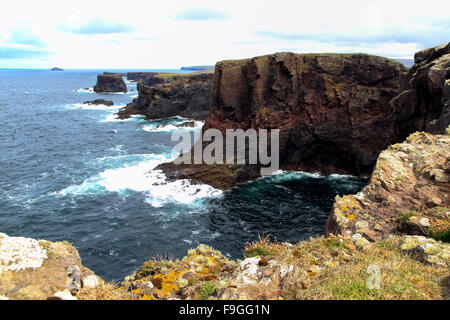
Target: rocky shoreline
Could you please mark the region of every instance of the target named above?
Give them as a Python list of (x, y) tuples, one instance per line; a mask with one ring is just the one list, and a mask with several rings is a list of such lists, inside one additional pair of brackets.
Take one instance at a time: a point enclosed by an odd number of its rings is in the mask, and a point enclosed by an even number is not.
[[(325, 173), (340, 172), (371, 176), (369, 184), (357, 195), (337, 196), (323, 235), (296, 244), (282, 243), (261, 238), (243, 249), (243, 259), (234, 261), (210, 247), (202, 245), (192, 249), (181, 259), (156, 259), (145, 262), (140, 269), (119, 284), (106, 283), (83, 265), (77, 251), (71, 244), (0, 235), (0, 299), (266, 299), (450, 299), (450, 140), (449, 111), (450, 43), (416, 53), (414, 66), (410, 69), (387, 59), (366, 55), (304, 55), (285, 53), (264, 56), (246, 60), (218, 62), (213, 77), (208, 75), (176, 77), (155, 85), (145, 85), (143, 79), (139, 79), (139, 97), (121, 113), (124, 117), (140, 112), (149, 118), (179, 112), (175, 97), (192, 98), (199, 85), (203, 102), (206, 95), (208, 81), (212, 81), (211, 104), (204, 127), (222, 130), (229, 128), (281, 128), (283, 169), (316, 170)], [(255, 167), (204, 165), (179, 168), (170, 163), (160, 166), (171, 179), (188, 178), (225, 189), (258, 176)], [(190, 115), (203, 110), (187, 109)]]

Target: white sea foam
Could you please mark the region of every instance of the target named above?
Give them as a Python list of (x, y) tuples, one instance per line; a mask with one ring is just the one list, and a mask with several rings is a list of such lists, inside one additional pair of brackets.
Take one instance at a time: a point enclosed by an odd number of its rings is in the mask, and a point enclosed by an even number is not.
[(174, 122), (173, 123), (161, 126), (161, 124), (159, 127), (157, 123), (150, 124), (143, 127), (143, 130), (149, 132), (169, 132), (177, 130), (180, 130), (195, 131), (202, 128), (204, 124), (204, 122), (200, 121), (194, 121), (194, 126), (178, 126), (187, 121), (183, 120), (185, 121), (178, 121), (178, 120)]
[[(118, 118), (117, 114), (114, 112), (108, 115), (103, 119), (99, 122), (123, 122), (127, 121), (138, 120), (143, 118), (143, 116), (139, 115), (133, 115), (128, 118), (124, 119)], [(114, 111), (116, 111), (115, 109)]]
[(336, 180), (356, 178), (355, 176), (351, 175), (336, 174), (332, 174), (327, 177), (327, 178), (332, 180)]
[[(110, 192), (114, 192), (123, 193), (129, 190), (146, 193), (147, 198), (146, 202), (155, 207), (160, 207), (169, 202), (177, 202), (185, 204), (190, 204), (198, 199), (216, 196), (220, 196), (223, 192), (205, 184), (194, 184), (187, 180), (183, 180), (167, 181), (166, 177), (162, 171), (153, 169), (160, 164), (172, 160), (171, 156), (167, 155), (141, 155), (145, 159), (137, 164), (107, 169), (94, 176), (87, 179), (80, 184), (70, 186), (60, 191), (58, 194), (64, 196), (71, 195), (78, 196)], [(114, 157), (104, 157), (96, 160), (101, 161), (114, 159)], [(116, 160), (125, 158), (128, 156), (118, 156)]]
[(81, 88), (73, 90), (73, 92), (82, 93), (94, 93), (94, 92), (93, 88)]
[(76, 103), (78, 104), (69, 105), (68, 108), (75, 109), (93, 110), (110, 111), (116, 111), (121, 108), (125, 106), (123, 105), (115, 105), (109, 106), (101, 104), (95, 105), (97, 104), (80, 103)]

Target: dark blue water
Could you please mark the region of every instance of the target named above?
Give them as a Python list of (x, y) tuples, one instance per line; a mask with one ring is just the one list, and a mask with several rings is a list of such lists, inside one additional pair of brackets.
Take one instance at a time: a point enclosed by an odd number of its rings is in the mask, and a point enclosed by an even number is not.
[[(259, 233), (269, 234), (280, 241), (297, 241), (322, 232), (336, 194), (357, 193), (366, 181), (347, 176), (331, 176), (326, 178), (299, 172), (284, 173), (261, 179), (224, 193), (205, 185), (192, 185), (187, 181), (166, 182), (162, 173), (152, 170), (157, 164), (171, 160), (171, 133), (175, 125), (184, 121), (182, 117), (150, 122), (137, 117), (124, 121), (115, 120), (114, 113), (137, 94), (134, 84), (128, 83), (130, 92), (126, 94), (97, 94), (88, 89), (96, 83), (96, 75), (105, 70), (54, 72), (50, 71), (0, 70), (0, 231), (13, 236), (23, 236), (57, 241), (68, 240), (78, 248), (84, 264), (106, 279), (119, 281), (138, 268), (145, 261), (157, 255), (171, 254), (181, 258), (188, 249), (202, 243), (211, 245), (232, 258), (242, 258), (244, 245), (257, 239)], [(115, 107), (82, 105), (82, 101), (98, 99), (114, 100)]]

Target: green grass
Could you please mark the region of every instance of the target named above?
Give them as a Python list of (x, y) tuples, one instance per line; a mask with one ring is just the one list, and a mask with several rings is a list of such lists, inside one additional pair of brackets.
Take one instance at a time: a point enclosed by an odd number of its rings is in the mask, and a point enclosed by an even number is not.
[(215, 69), (206, 69), (208, 70), (203, 70), (195, 72), (189, 73), (168, 73), (162, 72), (164, 73), (159, 73), (156, 75), (155, 76), (156, 78), (165, 79), (170, 79), (176, 77), (186, 77), (198, 75), (203, 74), (213, 73), (213, 70)]

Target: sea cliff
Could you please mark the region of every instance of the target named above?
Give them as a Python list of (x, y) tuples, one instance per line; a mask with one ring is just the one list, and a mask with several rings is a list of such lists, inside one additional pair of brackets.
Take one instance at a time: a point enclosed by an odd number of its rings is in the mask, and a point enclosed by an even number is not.
[[(281, 128), (283, 167), (289, 169), (318, 170), (324, 173), (341, 172), (371, 176), (368, 184), (359, 194), (337, 197), (323, 235), (295, 244), (271, 241), (269, 237), (261, 238), (242, 249), (242, 260), (231, 260), (209, 246), (201, 245), (188, 251), (183, 259), (151, 259), (120, 284), (106, 283), (83, 265), (76, 249), (68, 242), (51, 242), (0, 234), (0, 299), (348, 299), (450, 299), (450, 152), (450, 127), (448, 121), (450, 62), (450, 43), (416, 53), (414, 66), (410, 69), (387, 59), (366, 55), (305, 55), (282, 53), (245, 60), (220, 62), (216, 65), (211, 92), (211, 108), (206, 120), (205, 128)], [(163, 167), (173, 179), (184, 177), (213, 184), (226, 190), (252, 177), (244, 166), (229, 167), (207, 166), (176, 168), (169, 164)], [(157, 100), (155, 92), (164, 89), (147, 87), (145, 95)], [(175, 81), (182, 92), (189, 85), (189, 78)], [(143, 104), (151, 109), (156, 105), (151, 102)], [(169, 92), (176, 85), (168, 84)]]

